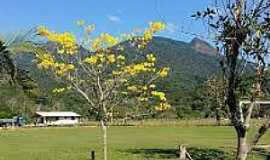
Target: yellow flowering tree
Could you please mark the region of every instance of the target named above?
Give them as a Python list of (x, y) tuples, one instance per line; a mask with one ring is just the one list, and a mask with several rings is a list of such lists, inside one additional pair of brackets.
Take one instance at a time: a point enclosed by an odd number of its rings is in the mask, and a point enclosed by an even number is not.
[[(109, 119), (113, 116), (113, 109), (128, 102), (129, 98), (135, 99), (143, 106), (151, 107), (158, 111), (164, 111), (171, 107), (167, 102), (165, 93), (157, 90), (155, 84), (159, 79), (167, 76), (169, 71), (168, 67), (160, 68), (156, 66), (157, 61), (154, 53), (139, 52), (133, 59), (129, 58), (121, 44), (122, 40), (107, 33), (103, 33), (92, 39), (90, 35), (93, 30), (93, 25), (87, 27), (83, 21), (79, 21), (78, 25), (84, 29), (88, 39), (83, 42), (91, 42), (85, 46), (86, 43), (80, 44), (73, 34), (68, 32), (62, 33), (53, 32), (42, 26), (38, 28), (38, 34), (51, 42), (57, 43), (57, 53), (42, 50), (42, 48), (36, 48), (36, 55), (38, 62), (38, 67), (42, 69), (50, 72), (67, 87), (54, 89), (53, 92), (58, 93), (71, 89), (75, 91), (84, 98), (86, 99), (90, 110), (96, 113), (100, 121), (103, 133), (104, 155), (104, 160), (107, 160), (107, 127)], [(126, 41), (133, 46), (135, 46), (138, 50), (143, 51), (155, 33), (164, 29), (165, 25), (160, 22), (152, 22), (142, 35), (127, 36)], [(79, 49), (83, 47), (87, 46), (88, 54), (82, 54)]]

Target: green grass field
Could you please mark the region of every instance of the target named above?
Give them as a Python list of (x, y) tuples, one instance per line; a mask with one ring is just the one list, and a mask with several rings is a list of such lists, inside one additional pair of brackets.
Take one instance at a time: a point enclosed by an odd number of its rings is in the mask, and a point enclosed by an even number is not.
[[(191, 148), (190, 151), (194, 159), (209, 159), (213, 160), (218, 159), (224, 159), (225, 155), (232, 155), (233, 148), (235, 141), (233, 128), (229, 127), (175, 127), (159, 126), (153, 127), (109, 127), (109, 156), (111, 160), (123, 160), (164, 159), (171, 160), (176, 159), (176, 149), (178, 144), (185, 144)], [(75, 127), (73, 128), (37, 128), (27, 129), (5, 130), (0, 130), (0, 160), (89, 160), (91, 150), (96, 150), (97, 154), (97, 160), (101, 159), (101, 133), (99, 128), (95, 127)], [(270, 135), (269, 133), (262, 139), (261, 143), (270, 144)], [(255, 156), (252, 154), (249, 159), (266, 159), (266, 158)]]

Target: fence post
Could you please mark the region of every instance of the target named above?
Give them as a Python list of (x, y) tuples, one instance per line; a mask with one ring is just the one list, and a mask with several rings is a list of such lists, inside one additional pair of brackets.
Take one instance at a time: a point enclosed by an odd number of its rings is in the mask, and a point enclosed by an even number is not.
[(178, 146), (179, 154), (179, 160), (186, 160), (186, 147), (184, 146), (180, 145)]
[(178, 147), (179, 153), (179, 160), (193, 160), (189, 153), (188, 152), (186, 148), (187, 147), (183, 145), (179, 145)]
[(95, 160), (95, 151), (93, 149), (91, 152), (91, 160)]

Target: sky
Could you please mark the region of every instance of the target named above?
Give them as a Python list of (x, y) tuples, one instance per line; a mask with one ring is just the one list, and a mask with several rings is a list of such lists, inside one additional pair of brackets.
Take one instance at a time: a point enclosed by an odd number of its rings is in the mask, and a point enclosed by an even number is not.
[(159, 35), (180, 40), (188, 41), (194, 37), (188, 34), (183, 34), (182, 31), (200, 34), (205, 33), (205, 27), (200, 23), (193, 20), (190, 16), (197, 11), (204, 9), (211, 4), (213, 0), (6, 0), (1, 2), (0, 19), (0, 34), (8, 34), (28, 29), (40, 25), (44, 25), (57, 32), (70, 31), (76, 34), (79, 34), (79, 29), (76, 25), (76, 20), (84, 20), (90, 24), (95, 24), (96, 28), (96, 33), (107, 32), (114, 35), (118, 35), (122, 33), (129, 33), (135, 30), (141, 30), (147, 26), (150, 21), (164, 21), (167, 25), (167, 30), (161, 33)]

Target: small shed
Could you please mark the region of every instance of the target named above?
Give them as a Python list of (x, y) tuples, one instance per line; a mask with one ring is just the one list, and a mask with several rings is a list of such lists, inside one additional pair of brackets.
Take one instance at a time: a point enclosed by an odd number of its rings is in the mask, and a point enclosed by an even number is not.
[(80, 123), (80, 121), (81, 115), (78, 114), (74, 112), (36, 112), (36, 121), (38, 125), (74, 125)]

